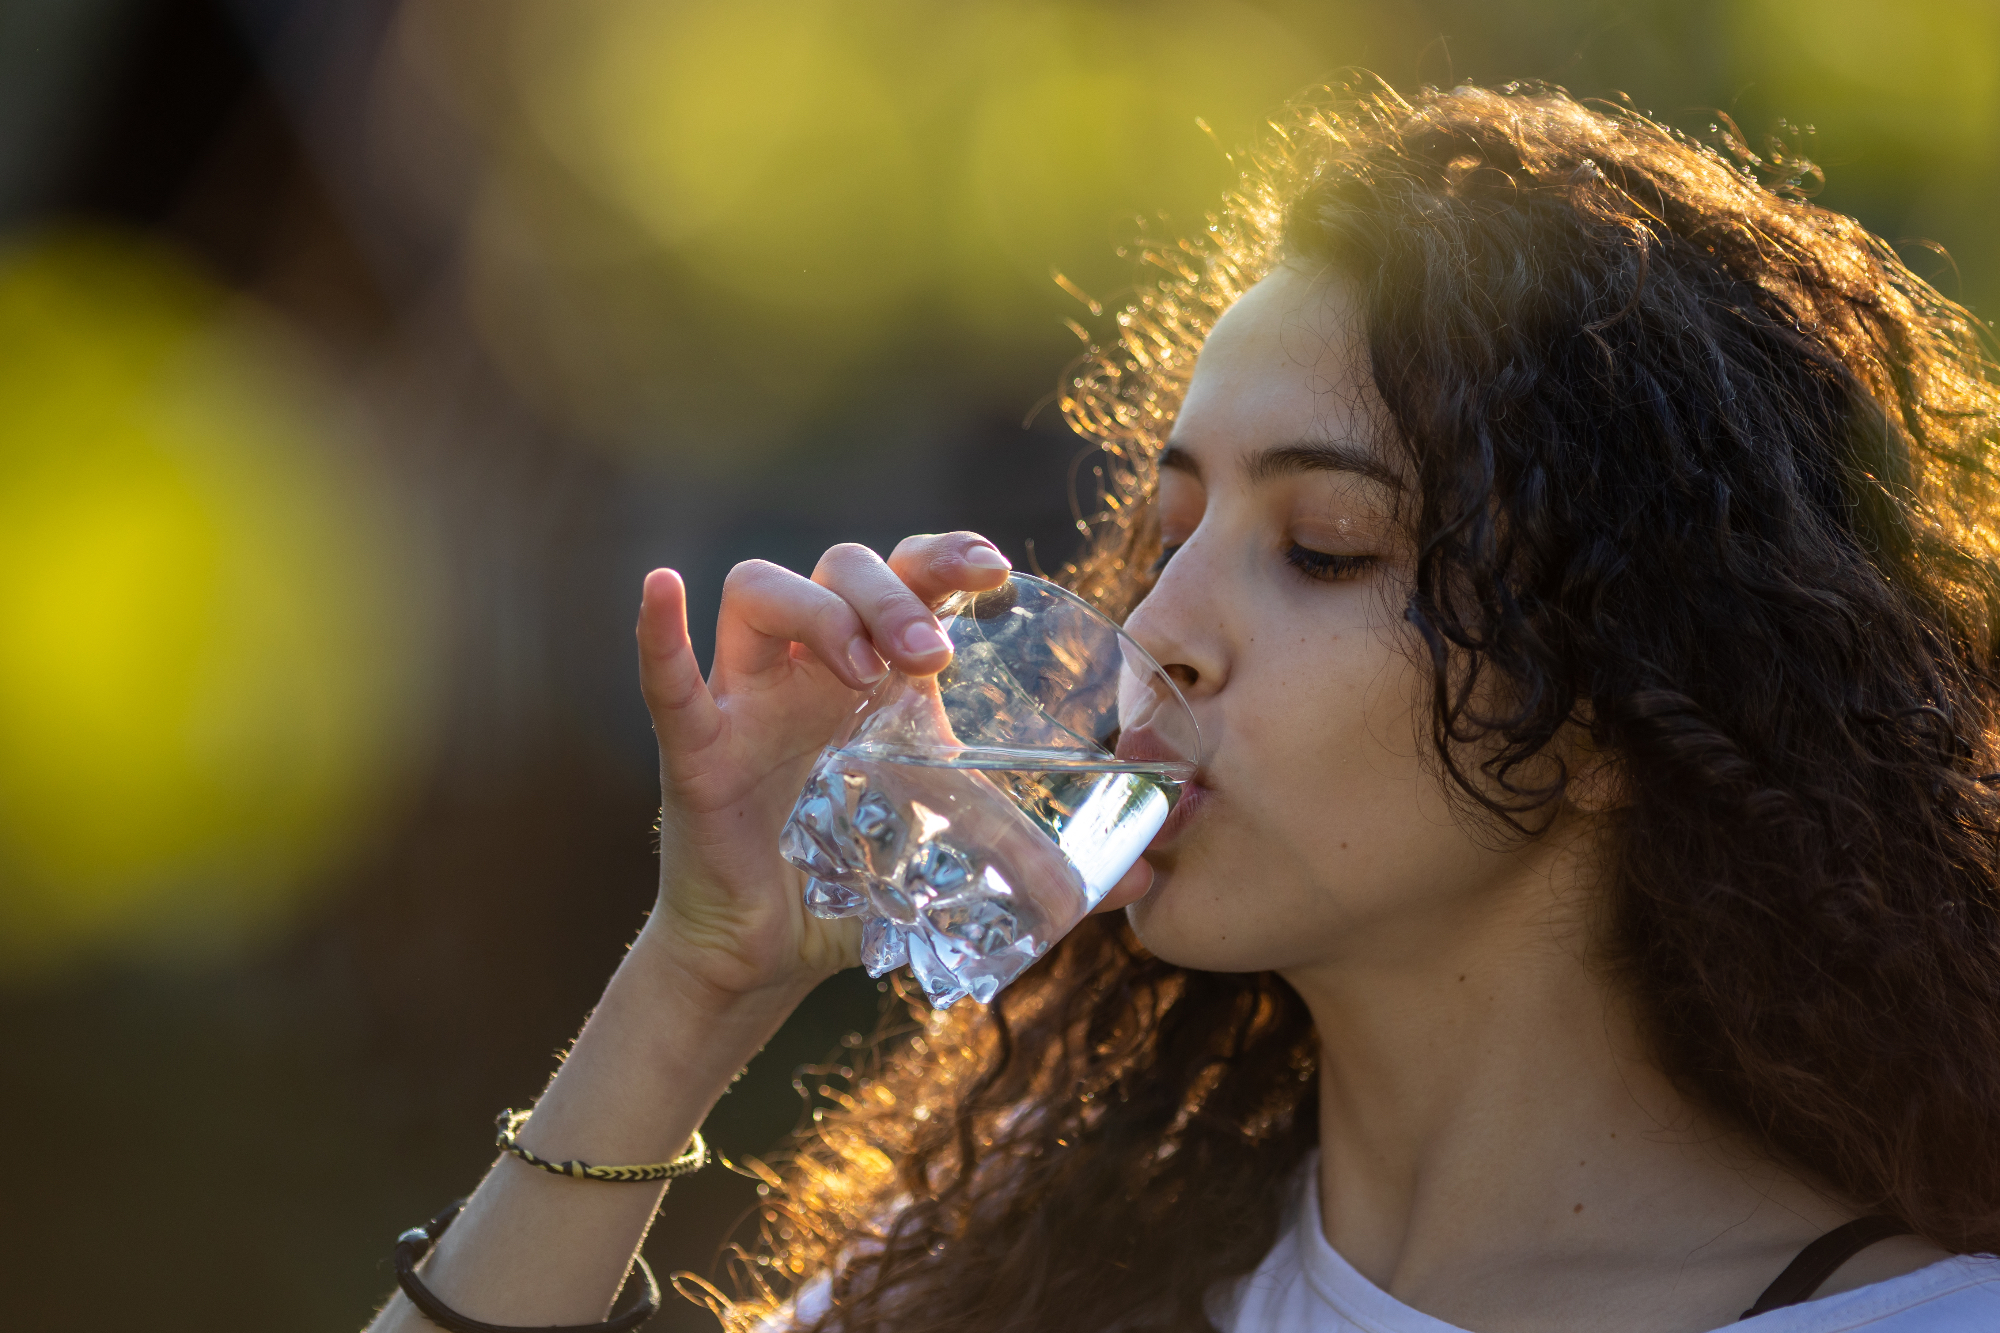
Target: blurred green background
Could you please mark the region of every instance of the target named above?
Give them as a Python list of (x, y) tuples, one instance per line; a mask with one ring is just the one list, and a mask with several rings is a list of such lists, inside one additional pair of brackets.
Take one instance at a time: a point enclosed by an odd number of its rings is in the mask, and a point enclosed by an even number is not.
[[(1113, 303), (1139, 279), (1119, 250), (1143, 229), (1194, 229), (1232, 178), (1227, 158), (1290, 93), (1352, 65), (1405, 85), (1547, 77), (1587, 96), (1617, 93), (1691, 131), (1730, 115), (1754, 141), (1789, 120), (1828, 174), (1822, 202), (1857, 214), (1984, 317), (2000, 305), (2000, 8), (1993, 1), (1561, 0), (1156, 0), (0, 0), (0, 1020), (9, 1044), (0, 1133), (8, 1158), (0, 1319), (9, 1329), (357, 1330), (388, 1287), (392, 1236), (470, 1186), (489, 1159), (492, 1115), (533, 1097), (651, 901), (652, 748), (631, 668), (630, 627), (643, 571), (670, 563), (689, 574), (703, 653), (723, 572), (752, 554), (808, 569), (824, 544), (968, 525), (1052, 569), (1075, 549), (1071, 490), (1088, 492), (1091, 458), (1046, 402), (1091, 313), (1055, 281)], [(825, 986), (715, 1113), (710, 1137), (731, 1155), (771, 1148), (799, 1117), (792, 1073), (874, 1022), (879, 992), (858, 974)], [(649, 1249), (657, 1267), (707, 1270), (753, 1188), (714, 1170), (676, 1186)], [(698, 1309), (676, 1307), (658, 1328), (713, 1327)]]

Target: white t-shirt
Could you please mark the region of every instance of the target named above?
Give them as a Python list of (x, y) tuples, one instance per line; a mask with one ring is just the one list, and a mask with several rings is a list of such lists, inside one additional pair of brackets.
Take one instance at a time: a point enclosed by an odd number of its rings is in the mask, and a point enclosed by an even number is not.
[[(1299, 1188), (1277, 1243), (1253, 1274), (1216, 1293), (1209, 1312), (1220, 1333), (1461, 1333), (1465, 1331), (1404, 1305), (1371, 1283), (1336, 1252), (1324, 1236), (1319, 1207), (1315, 1153), (1301, 1171)], [(2000, 1258), (1959, 1255), (1902, 1276), (1770, 1312), (1723, 1328), (1762, 1333), (2000, 1333)]]
[[(1326, 1239), (1319, 1210), (1317, 1152), (1312, 1152), (1301, 1167), (1278, 1242), (1251, 1275), (1216, 1290), (1209, 1302), (1209, 1315), (1220, 1333), (1467, 1333), (1397, 1301), (1369, 1281), (1342, 1258)], [(1904, 1275), (1723, 1326), (1750, 1333), (2000, 1333), (2000, 1259), (1990, 1256), (1957, 1256)], [(758, 1333), (774, 1333), (824, 1315), (829, 1307), (830, 1279), (824, 1273), (799, 1289), (793, 1308), (762, 1324)]]

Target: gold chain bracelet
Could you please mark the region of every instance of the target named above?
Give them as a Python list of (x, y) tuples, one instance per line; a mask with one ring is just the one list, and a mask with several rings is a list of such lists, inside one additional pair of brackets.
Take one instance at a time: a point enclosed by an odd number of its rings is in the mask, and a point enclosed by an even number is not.
[(531, 1111), (510, 1109), (501, 1113), (497, 1120), (498, 1134), (497, 1145), (521, 1160), (544, 1171), (571, 1178), (621, 1183), (641, 1183), (673, 1180), (701, 1169), (709, 1160), (708, 1147), (698, 1130), (685, 1150), (670, 1161), (639, 1165), (598, 1166), (577, 1160), (554, 1161), (541, 1157), (518, 1143), (517, 1133), (530, 1117)]

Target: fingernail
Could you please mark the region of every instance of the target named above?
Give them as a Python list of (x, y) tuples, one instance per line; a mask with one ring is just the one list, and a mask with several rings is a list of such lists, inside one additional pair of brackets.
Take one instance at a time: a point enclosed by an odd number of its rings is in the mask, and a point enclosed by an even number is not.
[(866, 683), (873, 684), (887, 674), (887, 669), (866, 638), (857, 637), (848, 645), (847, 654), (852, 669), (856, 677)]
[(901, 643), (905, 651), (914, 656), (924, 656), (943, 650), (949, 650), (951, 646), (945, 635), (935, 625), (920, 622), (906, 629), (901, 637)]
[(963, 562), (970, 567), (988, 570), (1011, 570), (1011, 564), (1001, 552), (992, 546), (981, 544), (975, 544), (967, 549), (962, 556)]

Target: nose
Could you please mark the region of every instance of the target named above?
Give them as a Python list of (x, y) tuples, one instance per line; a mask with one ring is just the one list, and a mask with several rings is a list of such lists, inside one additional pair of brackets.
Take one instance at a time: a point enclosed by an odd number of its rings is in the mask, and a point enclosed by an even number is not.
[(1127, 618), (1124, 629), (1158, 662), (1190, 701), (1218, 692), (1227, 675), (1225, 623), (1217, 597), (1222, 590), (1215, 570), (1205, 567), (1207, 552), (1192, 539), (1173, 555), (1151, 589)]

